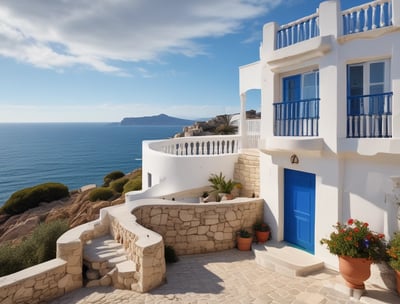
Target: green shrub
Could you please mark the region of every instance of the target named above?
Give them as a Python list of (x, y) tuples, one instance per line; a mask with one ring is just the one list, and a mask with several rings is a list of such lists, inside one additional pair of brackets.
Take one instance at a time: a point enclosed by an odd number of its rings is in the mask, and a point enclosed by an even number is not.
[(142, 180), (140, 175), (139, 177), (130, 180), (124, 185), (123, 189), (123, 193), (128, 193), (126, 192), (141, 190), (142, 188)]
[(69, 196), (69, 192), (68, 187), (62, 184), (58, 183), (44, 183), (36, 186), (23, 189), (13, 193), (3, 206), (2, 209), (5, 213), (12, 215), (19, 214), (27, 210), (38, 206), (42, 202), (51, 202)]
[(56, 257), (56, 240), (69, 229), (67, 220), (57, 220), (49, 223), (44, 224), (40, 224), (34, 231), (30, 240), (37, 246), (36, 253), (37, 263), (41, 263), (47, 261)]
[(178, 261), (179, 259), (173, 247), (168, 245), (164, 247), (164, 255), (166, 263), (174, 263)]
[(41, 224), (33, 231), (32, 235), (28, 236), (24, 241), (18, 245), (13, 246), (7, 243), (0, 246), (0, 276), (4, 276), (52, 259), (56, 257), (56, 241), (62, 234), (68, 230), (68, 223), (64, 220), (57, 220), (46, 224)]
[(124, 177), (126, 175), (123, 172), (119, 171), (115, 171), (111, 172), (105, 176), (104, 176), (103, 180), (104, 182), (103, 187), (108, 187), (111, 182), (120, 178)]
[(101, 187), (100, 188), (96, 188), (92, 190), (89, 194), (89, 200), (93, 202), (100, 200), (108, 200), (114, 196), (114, 192), (109, 188)]
[(110, 183), (110, 188), (113, 190), (118, 193), (122, 193), (124, 189), (124, 185), (128, 182), (128, 179), (126, 178), (120, 178), (116, 180), (115, 180)]

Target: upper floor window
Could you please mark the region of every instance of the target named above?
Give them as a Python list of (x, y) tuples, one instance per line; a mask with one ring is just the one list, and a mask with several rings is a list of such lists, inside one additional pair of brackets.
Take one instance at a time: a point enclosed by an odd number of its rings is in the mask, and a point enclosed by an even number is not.
[(283, 78), (283, 101), (286, 102), (303, 100), (308, 99), (314, 99), (319, 98), (319, 71), (313, 71), (305, 73), (290, 76)]
[(348, 65), (348, 96), (357, 96), (379, 94), (390, 91), (389, 70), (389, 60), (381, 60), (383, 61), (366, 62), (358, 64)]

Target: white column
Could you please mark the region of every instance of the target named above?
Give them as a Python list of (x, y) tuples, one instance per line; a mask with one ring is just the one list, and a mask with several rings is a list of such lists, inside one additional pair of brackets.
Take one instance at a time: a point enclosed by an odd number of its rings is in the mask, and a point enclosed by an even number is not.
[(241, 149), (247, 148), (247, 131), (246, 112), (246, 93), (242, 93), (240, 96), (241, 105), (240, 120), (239, 133), (241, 137)]
[(392, 18), (393, 26), (399, 26), (400, 24), (400, 0), (392, 0)]
[(399, 210), (400, 204), (400, 176), (392, 176), (391, 179), (393, 183), (393, 188), (391, 193), (387, 193), (385, 199), (387, 206), (386, 205), (385, 216), (385, 230), (384, 232), (387, 237), (391, 237), (395, 232), (400, 230), (400, 208)]

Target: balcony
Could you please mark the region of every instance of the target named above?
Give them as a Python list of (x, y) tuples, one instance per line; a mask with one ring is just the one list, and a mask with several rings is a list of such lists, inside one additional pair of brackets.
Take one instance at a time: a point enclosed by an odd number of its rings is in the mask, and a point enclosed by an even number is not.
[(273, 104), (274, 112), (274, 136), (318, 136), (319, 105), (320, 98), (311, 99), (287, 102), (279, 102)]
[(392, 25), (392, 0), (381, 0), (372, 2), (355, 7), (342, 12), (343, 31), (343, 35), (347, 35), (356, 33), (365, 32), (379, 28), (387, 27)]
[(373, 138), (392, 137), (392, 92), (387, 92), (389, 93), (355, 96), (348, 97), (347, 104), (347, 138)]
[[(378, 29), (391, 26), (393, 25), (393, 3), (398, 4), (398, 0), (377, 0), (365, 4), (342, 11), (337, 18), (339, 18), (338, 22), (341, 23), (342, 32), (337, 34), (339, 36), (345, 36), (357, 33), (372, 31)], [(335, 34), (334, 28), (331, 28), (328, 20), (320, 20), (321, 11), (317, 10), (317, 12), (311, 15), (285, 25), (280, 26), (277, 30), (276, 35), (276, 42), (275, 49), (278, 50), (322, 35)]]
[(240, 141), (240, 137), (237, 135), (226, 135), (224, 136), (198, 136), (178, 138), (161, 141), (156, 141), (150, 144), (150, 148), (156, 151), (178, 156), (214, 155), (234, 154), (238, 152)]

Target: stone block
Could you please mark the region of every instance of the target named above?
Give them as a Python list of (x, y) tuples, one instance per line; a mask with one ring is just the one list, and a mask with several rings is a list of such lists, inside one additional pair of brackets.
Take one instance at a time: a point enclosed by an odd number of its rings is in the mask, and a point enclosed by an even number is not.
[(228, 221), (232, 221), (237, 219), (235, 212), (234, 212), (231, 210), (230, 210), (226, 212), (225, 215), (225, 219)]
[(220, 241), (224, 239), (224, 235), (223, 232), (216, 232), (214, 235), (214, 239), (218, 241)]
[(190, 214), (188, 210), (181, 210), (179, 213), (179, 217), (182, 221), (187, 222), (185, 221), (189, 221), (193, 219), (193, 214)]
[(211, 226), (199, 226), (198, 229), (198, 234), (200, 235), (205, 234), (209, 231), (210, 227)]

